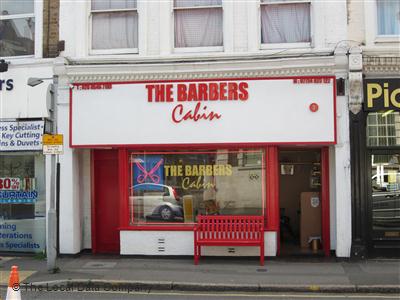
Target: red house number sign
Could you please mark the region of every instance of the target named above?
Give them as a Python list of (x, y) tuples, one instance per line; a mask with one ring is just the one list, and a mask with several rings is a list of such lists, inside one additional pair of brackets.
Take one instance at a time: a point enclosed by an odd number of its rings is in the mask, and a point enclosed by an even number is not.
[(316, 103), (311, 103), (309, 107), (310, 111), (313, 112), (317, 112), (319, 108), (318, 104)]

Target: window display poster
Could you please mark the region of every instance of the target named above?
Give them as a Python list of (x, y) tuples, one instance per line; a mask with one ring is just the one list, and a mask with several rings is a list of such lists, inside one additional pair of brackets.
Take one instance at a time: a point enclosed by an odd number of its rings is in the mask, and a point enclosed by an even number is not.
[[(150, 156), (138, 156), (133, 158), (133, 165), (132, 163), (133, 171), (133, 185), (148, 183), (164, 185), (164, 160), (162, 156), (154, 155)], [(158, 186), (152, 186), (156, 189)]]
[(14, 178), (4, 177), (0, 179), (0, 204), (10, 204), (14, 203), (19, 204), (28, 204), (35, 203), (38, 198), (38, 192), (36, 189), (36, 182), (35, 178)]
[(0, 251), (17, 252), (42, 252), (45, 248), (45, 217), (32, 219), (0, 220)]

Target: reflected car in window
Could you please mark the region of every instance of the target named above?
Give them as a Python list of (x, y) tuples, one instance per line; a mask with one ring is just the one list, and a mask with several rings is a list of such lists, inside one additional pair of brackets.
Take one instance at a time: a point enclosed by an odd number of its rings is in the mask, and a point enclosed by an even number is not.
[(131, 215), (133, 214), (136, 218), (148, 220), (175, 221), (183, 220), (183, 210), (181, 200), (176, 191), (173, 187), (161, 184), (147, 183), (134, 185), (132, 188), (129, 204), (131, 211)]
[[(387, 173), (381, 175), (379, 181), (377, 175), (372, 176), (372, 212), (373, 226), (377, 229), (382, 228), (400, 228), (400, 184), (397, 182), (388, 182), (389, 174), (385, 174)], [(395, 177), (392, 178), (400, 178), (400, 173), (394, 173)]]

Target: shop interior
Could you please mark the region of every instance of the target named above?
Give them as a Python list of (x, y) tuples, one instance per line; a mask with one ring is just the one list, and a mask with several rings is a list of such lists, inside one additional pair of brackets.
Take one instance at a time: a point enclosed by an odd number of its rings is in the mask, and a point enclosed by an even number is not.
[(281, 247), (280, 256), (293, 256), (300, 255), (323, 256), (321, 238), (322, 234), (321, 217), (321, 199), (320, 195), (321, 185), (321, 153), (319, 149), (282, 149), (279, 154), (280, 170), (280, 238)]

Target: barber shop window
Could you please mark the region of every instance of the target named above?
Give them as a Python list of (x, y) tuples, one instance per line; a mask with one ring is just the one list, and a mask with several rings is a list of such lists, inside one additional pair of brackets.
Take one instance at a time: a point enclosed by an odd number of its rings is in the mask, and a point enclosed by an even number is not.
[(14, 0), (1, 0), (0, 11), (0, 57), (26, 56), (33, 55), (35, 51), (35, 27), (34, 4), (34, 0), (26, 0), (22, 1)]
[(92, 53), (96, 54), (119, 53), (138, 53), (138, 19), (137, 0), (91, 0), (91, 45)]
[(261, 26), (261, 44), (267, 47), (282, 44), (286, 47), (290, 44), (295, 44), (298, 46), (309, 46), (311, 39), (311, 18), (310, 13), (311, 1), (304, 1), (300, 0), (296, 1), (288, 0), (261, 0), (260, 4)]
[(377, 0), (377, 9), (378, 31), (378, 35), (388, 36), (395, 35), (400, 35), (400, 1), (396, 0)]
[[(175, 223), (180, 224), (185, 224), (195, 223), (198, 215), (263, 215), (265, 199), (265, 153), (261, 150), (239, 150), (235, 151), (223, 150), (211, 150), (213, 151), (163, 152), (136, 152), (130, 154), (130, 175), (129, 216), (131, 225), (150, 224), (160, 223), (165, 224)], [(248, 157), (252, 158), (252, 168), (243, 168), (243, 162)], [(236, 164), (232, 164), (232, 157), (235, 157)]]
[(174, 0), (174, 29), (175, 34), (174, 41), (175, 48), (180, 48), (181, 52), (185, 50), (191, 51), (223, 51), (223, 15), (222, 0)]

